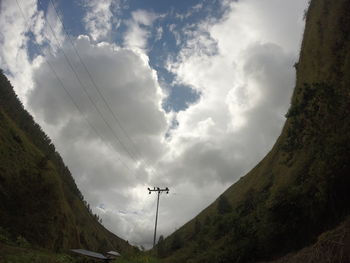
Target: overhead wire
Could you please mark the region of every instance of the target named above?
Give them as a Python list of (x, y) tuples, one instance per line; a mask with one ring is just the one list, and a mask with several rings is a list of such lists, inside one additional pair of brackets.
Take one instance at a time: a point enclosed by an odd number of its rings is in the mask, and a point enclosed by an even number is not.
[[(105, 141), (105, 144), (110, 147), (113, 148), (113, 146), (111, 142), (107, 139), (106, 140), (102, 138), (102, 136), (97, 130), (89, 121), (87, 117), (80, 108), (78, 103), (76, 102), (75, 101), (73, 97), (70, 93), (67, 88), (64, 84), (62, 80), (58, 75), (54, 68), (53, 64), (52, 64), (47, 60), (45, 60), (54, 75), (60, 84), (60, 85), (64, 90), (77, 110), (84, 119), (87, 124), (96, 134), (101, 140), (101, 141)], [(29, 29), (29, 21), (24, 14), (24, 13), (18, 1), (19, 0), (16, 0), (17, 5), (24, 20), (27, 24)], [(116, 159), (128, 170), (129, 170), (132, 175), (135, 175), (135, 171), (130, 168), (121, 158)], [(54, 36), (54, 33), (51, 26), (47, 20), (47, 22)], [(124, 133), (127, 135), (126, 131), (122, 128), (121, 124), (120, 122), (120, 126)], [(39, 46), (40, 51), (44, 54), (44, 53), (41, 47)], [(64, 52), (62, 47), (61, 48), (59, 44), (58, 47), (62, 49), (62, 52)], [(143, 157), (143, 160), (147, 166), (146, 161)], [(132, 140), (128, 135), (127, 137), (132, 141)], [(84, 66), (86, 69), (87, 70), (87, 66)], [(151, 167), (154, 172), (156, 171)], [(93, 79), (90, 73), (91, 79)], [(95, 108), (97, 109), (97, 107), (95, 104)], [(54, 57), (53, 53), (51, 55)], [(64, 53), (65, 58), (66, 54)], [(51, 53), (50, 48), (49, 51)], [(91, 102), (94, 104), (92, 100)], [(111, 128), (109, 125), (108, 126)]]
[[(107, 143), (108, 141), (107, 139), (103, 139), (102, 135), (98, 132), (96, 128), (90, 123), (88, 119), (80, 108), (77, 102), (76, 102), (71, 94), (66, 87), (61, 79), (58, 75), (56, 70), (55, 70), (53, 65), (47, 60), (45, 60), (45, 61), (55, 77), (60, 84), (60, 85), (64, 90), (77, 110), (84, 119), (87, 124), (101, 140), (102, 141), (113, 148), (113, 146), (109, 143), (111, 142)], [(16, 0), (16, 3), (24, 20), (29, 28), (29, 24), (28, 19), (25, 15), (23, 10), (21, 6), (18, 1), (19, 0)], [(118, 161), (126, 168), (131, 172), (133, 172), (129, 166), (118, 157)]]
[[(116, 133), (104, 116), (93, 99), (90, 95), (87, 89), (81, 80), (77, 72), (68, 57), (61, 43), (57, 37), (49, 21), (46, 21), (54, 38), (56, 41), (58, 48), (61, 49), (63, 55), (73, 73), (79, 84), (83, 90), (85, 95), (86, 95), (96, 111), (101, 118), (105, 124), (110, 130), (112, 134), (121, 146), (129, 156), (134, 162), (138, 162), (137, 161), (135, 157), (128, 149)], [(39, 0), (38, 2), (43, 8), (42, 2)]]
[(75, 52), (80, 62), (83, 66), (89, 78), (95, 89), (98, 93), (102, 99), (108, 110), (119, 127), (122, 131), (126, 138), (132, 143), (136, 153), (137, 153), (136, 149), (137, 149), (135, 142), (132, 139), (128, 134), (121, 123), (121, 122), (114, 111), (113, 111), (111, 107), (107, 101), (101, 90), (96, 83), (90, 71), (86, 65), (86, 64), (80, 55), (72, 40), (70, 34), (69, 36), (68, 31), (64, 25), (63, 21), (60, 16), (57, 8), (53, 2), (52, 0), (49, 0), (54, 9), (57, 16), (61, 23), (63, 30)]
[[(74, 51), (87, 74), (93, 86), (101, 98), (114, 120), (121, 130), (124, 135), (134, 148), (134, 153), (136, 153), (140, 159), (144, 161), (144, 162), (147, 166), (151, 166), (147, 163), (146, 159), (141, 152), (137, 150), (137, 147), (133, 139), (131, 138), (123, 127), (123, 126), (117, 115), (112, 109), (104, 95), (94, 79), (90, 71), (86, 65), (79, 52), (75, 46), (68, 31), (64, 25), (63, 21), (57, 8), (52, 0), (49, 0), (62, 26), (63, 30), (69, 41), (74, 50)], [(155, 172), (156, 171), (152, 168), (153, 172)], [(41, 0), (39, 0), (40, 3)]]

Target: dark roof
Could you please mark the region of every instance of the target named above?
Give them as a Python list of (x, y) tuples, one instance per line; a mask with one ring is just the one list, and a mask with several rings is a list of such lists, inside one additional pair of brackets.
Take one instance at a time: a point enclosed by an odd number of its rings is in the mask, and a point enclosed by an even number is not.
[(98, 259), (102, 259), (104, 260), (108, 259), (107, 257), (100, 253), (95, 252), (82, 249), (71, 249), (71, 251), (79, 254), (87, 256)]
[(115, 251), (110, 251), (106, 253), (113, 256), (121, 256), (120, 253), (119, 253)]

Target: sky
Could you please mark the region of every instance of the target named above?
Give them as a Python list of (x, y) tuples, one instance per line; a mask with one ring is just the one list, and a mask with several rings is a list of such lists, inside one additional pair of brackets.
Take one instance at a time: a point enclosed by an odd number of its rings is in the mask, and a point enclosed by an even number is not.
[(304, 25), (304, 15), (308, 0), (80, 0), (0, 0), (0, 66), (10, 80), (23, 104), (52, 140), (72, 174), (79, 188), (95, 213), (99, 214), (105, 227), (135, 246), (152, 247), (156, 204), (156, 193), (148, 194), (147, 187), (169, 187), (169, 194), (161, 194), (157, 235), (167, 236), (191, 219), (211, 203), (226, 189), (256, 165), (271, 149), (282, 129), (295, 83), (295, 70), (293, 66), (298, 60)]

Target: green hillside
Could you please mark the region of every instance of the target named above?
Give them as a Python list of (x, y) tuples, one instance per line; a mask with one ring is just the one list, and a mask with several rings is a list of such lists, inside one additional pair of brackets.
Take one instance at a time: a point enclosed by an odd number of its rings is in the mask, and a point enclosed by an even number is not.
[[(65, 251), (71, 248), (84, 248), (104, 252), (108, 250), (116, 250), (122, 253), (133, 249), (129, 244), (104, 228), (99, 222), (98, 216), (94, 215), (78, 189), (68, 169), (48, 137), (33, 120), (17, 98), (10, 83), (1, 71), (0, 73), (0, 247), (22, 245), (39, 248), (43, 248), (53, 251)], [(0, 253), (0, 261), (4, 255)]]
[[(158, 254), (166, 262), (252, 262), (273, 260), (290, 252), (297, 251), (314, 243), (316, 248), (322, 238), (338, 231), (333, 230), (319, 237), (322, 232), (335, 228), (349, 216), (350, 208), (350, 93), (350, 0), (312, 0), (306, 18), (306, 24), (299, 62), (295, 64), (297, 75), (296, 85), (289, 110), (286, 116), (287, 120), (280, 136), (271, 151), (256, 167), (232, 186), (211, 205), (192, 220), (158, 245)], [(290, 261), (278, 262), (303, 262), (290, 256)], [(331, 261), (323, 262), (349, 262), (347, 261), (333, 261), (337, 257), (331, 257)]]

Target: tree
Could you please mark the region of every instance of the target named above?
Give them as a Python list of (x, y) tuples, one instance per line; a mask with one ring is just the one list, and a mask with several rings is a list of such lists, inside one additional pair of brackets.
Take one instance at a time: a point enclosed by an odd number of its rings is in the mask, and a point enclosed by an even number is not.
[(164, 239), (163, 235), (160, 235), (157, 246), (157, 249), (158, 257), (162, 257), (166, 254), (165, 253)]
[(183, 243), (183, 242), (179, 233), (177, 232), (175, 232), (173, 236), (173, 238), (171, 244), (171, 248), (172, 250), (176, 250), (182, 247)]
[(232, 207), (227, 198), (225, 197), (227, 196), (221, 195), (219, 198), (217, 206), (217, 210), (219, 214), (223, 214), (230, 213), (232, 211)]
[(195, 219), (194, 232), (194, 236), (198, 235), (200, 233), (201, 229), (201, 223), (198, 219), (198, 218)]
[(207, 215), (204, 222), (204, 225), (207, 226), (211, 225), (212, 221), (210, 217), (210, 216)]

